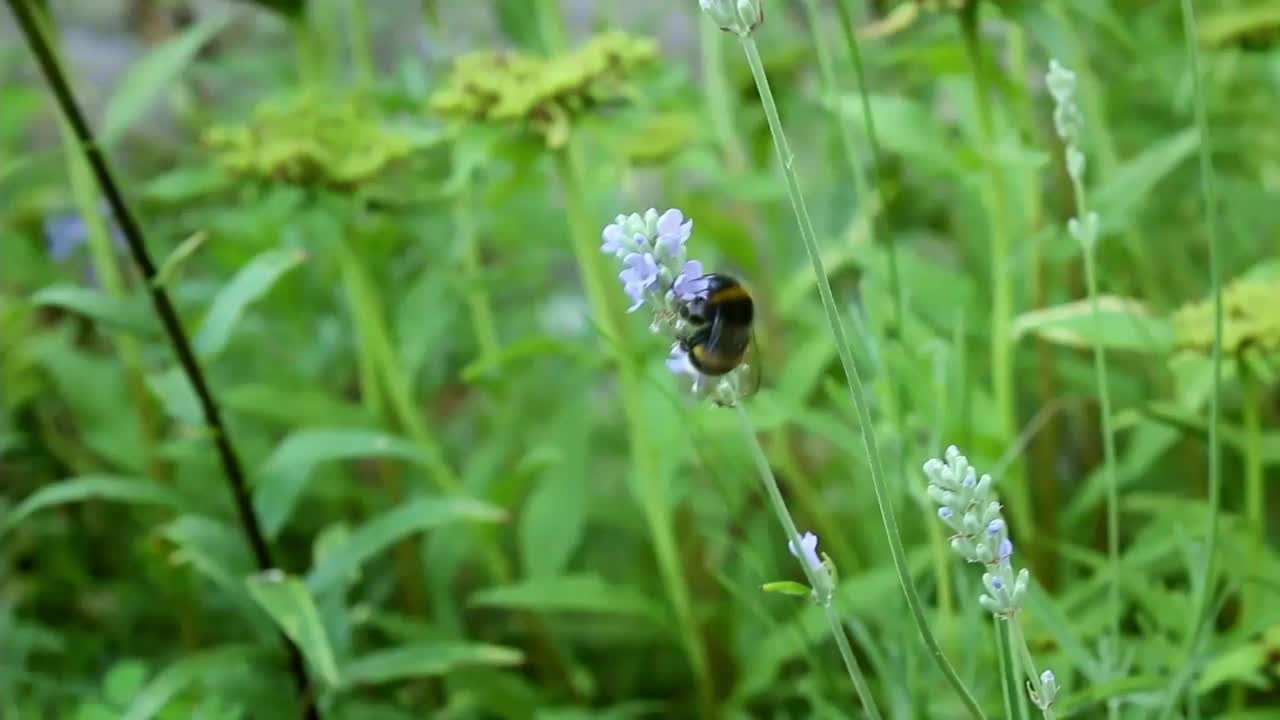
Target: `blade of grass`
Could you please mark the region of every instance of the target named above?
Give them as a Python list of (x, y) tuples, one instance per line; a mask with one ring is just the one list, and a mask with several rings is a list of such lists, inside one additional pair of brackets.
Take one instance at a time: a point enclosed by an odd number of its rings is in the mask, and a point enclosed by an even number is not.
[(1167, 689), (1164, 702), (1158, 715), (1163, 720), (1170, 718), (1177, 703), (1198, 665), (1196, 661), (1203, 633), (1210, 620), (1212, 606), (1221, 484), (1219, 423), (1221, 411), (1223, 312), (1220, 272), (1219, 243), (1216, 213), (1217, 203), (1216, 183), (1212, 159), (1205, 93), (1201, 71), (1196, 22), (1192, 0), (1180, 0), (1188, 65), (1192, 80), (1194, 112), (1199, 133), (1200, 188), (1205, 216), (1204, 220), (1208, 246), (1210, 283), (1213, 302), (1214, 332), (1211, 352), (1212, 382), (1209, 404), (1208, 461), (1208, 503), (1201, 578), (1192, 612), (1181, 669)]

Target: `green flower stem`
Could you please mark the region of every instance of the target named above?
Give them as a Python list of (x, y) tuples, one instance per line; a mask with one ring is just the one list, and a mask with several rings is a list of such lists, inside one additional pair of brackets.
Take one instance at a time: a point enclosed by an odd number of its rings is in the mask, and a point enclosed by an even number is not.
[(979, 705), (945, 656), (930, 629), (908, 568), (906, 556), (888, 488), (881, 465), (868, 402), (852, 353), (851, 344), (836, 304), (829, 280), (826, 274), (811, 219), (808, 214), (793, 163), (794, 159), (786, 138), (758, 49), (752, 36), (744, 36), (740, 41), (755, 81), (784, 175), (804, 246), (812, 266), (816, 281), (858, 418), (873, 487), (897, 575), (918, 631), (935, 661), (972, 716), (979, 719), (986, 718)]
[[(1243, 420), (1245, 435), (1245, 495), (1244, 502), (1246, 523), (1254, 538), (1254, 553), (1265, 545), (1265, 507), (1264, 472), (1261, 442), (1261, 408), (1264, 401), (1258, 378), (1246, 367), (1241, 369), (1244, 390), (1243, 407)], [(1256, 562), (1250, 562), (1248, 567), (1257, 567), (1262, 558), (1255, 558)]]
[[(127, 294), (127, 284), (115, 254), (109, 230), (100, 210), (99, 195), (94, 186), (90, 169), (82, 155), (76, 152), (76, 137), (64, 119), (60, 121), (60, 127), (68, 174), (78, 212), (86, 224), (88, 244), (95, 273), (110, 296), (120, 298)], [(138, 413), (144, 453), (149, 476), (156, 479), (165, 479), (168, 474), (165, 466), (158, 454), (159, 420), (146, 386), (144, 365), (141, 346), (135, 338), (124, 332), (110, 332), (109, 336), (111, 344), (121, 359), (129, 395)]]
[[(991, 372), (993, 396), (1002, 435), (1009, 440), (1017, 436), (1017, 427), (1014, 402), (1011, 327), (1013, 307), (1013, 287), (1008, 265), (1011, 251), (1007, 206), (1003, 179), (997, 155), (986, 65), (982, 59), (977, 27), (979, 2), (968, 4), (960, 15), (962, 35), (971, 66), (976, 107), (978, 111), (984, 158), (988, 179), (982, 191), (990, 222), (992, 302), (990, 337)], [(1006, 486), (1010, 513), (1020, 535), (1031, 548), (1036, 546), (1035, 525), (1030, 508), (1029, 495), (1017, 464), (1009, 469)]]
[(998, 664), (1001, 681), (1002, 695), (1005, 717), (1013, 720), (1024, 717), (1015, 713), (1017, 709), (1014, 699), (1016, 684), (1012, 669), (1012, 660), (1008, 634), (1003, 624), (997, 618), (992, 627), (996, 639)]
[(1168, 688), (1164, 703), (1158, 717), (1164, 720), (1172, 716), (1173, 709), (1190, 680), (1194, 669), (1200, 665), (1195, 659), (1200, 650), (1201, 638), (1212, 614), (1218, 523), (1221, 489), (1221, 460), (1219, 427), (1221, 407), (1223, 313), (1217, 221), (1217, 196), (1215, 175), (1212, 163), (1210, 129), (1207, 117), (1205, 94), (1201, 72), (1196, 22), (1192, 0), (1182, 0), (1181, 7), (1189, 71), (1192, 77), (1193, 103), (1200, 140), (1198, 145), (1199, 153), (1202, 201), (1204, 205), (1206, 234), (1208, 240), (1209, 270), (1214, 316), (1214, 333), (1211, 353), (1212, 383), (1209, 403), (1208, 456), (1208, 502), (1205, 543), (1197, 596), (1194, 603), (1181, 671)]
[[(768, 499), (792, 547), (799, 549), (801, 545), (800, 535), (785, 502), (775, 477), (749, 417), (739, 402), (735, 407)], [(872, 720), (881, 720), (881, 715), (867, 682), (851, 649), (833, 598), (819, 598), (819, 603), (823, 608), (846, 669), (867, 715)], [(834, 588), (829, 588), (831, 581), (826, 578), (820, 578), (803, 558), (797, 558), (811, 588), (817, 592), (825, 586), (834, 594)]]
[[(132, 257), (148, 290), (152, 304), (182, 370), (193, 390), (208, 429), (237, 512), (237, 517), (258, 569), (264, 571), (278, 567), (274, 554), (254, 510), (244, 467), (223, 418), (221, 407), (209, 384), (176, 309), (164, 286), (155, 282), (158, 272), (139, 223), (126, 202), (123, 192), (79, 105), (48, 37), (43, 19), (37, 17), (37, 6), (27, 0), (7, 0), (7, 4), (50, 87), (61, 114), (74, 133), (76, 144), (92, 172), (99, 189), (106, 198), (121, 229)], [(297, 645), (281, 633), (288, 660), (288, 666), (301, 714), (308, 719), (319, 717), (303, 657)]]
[[(666, 483), (655, 461), (658, 451), (648, 433), (645, 418), (645, 402), (640, 370), (624, 353), (618, 352), (618, 373), (624, 408), (628, 421), (629, 443), (640, 503), (652, 542), (666, 594), (674, 612), (679, 632), (694, 675), (701, 717), (716, 717), (714, 692), (705, 648), (699, 633), (675, 537)], [(555, 154), (556, 165), (563, 189), (564, 201), (575, 255), (588, 300), (608, 347), (624, 348), (623, 312), (619, 301), (620, 293), (614, 288), (593, 230), (595, 224), (584, 202), (586, 195), (573, 144)]]
[(371, 84), (376, 76), (376, 65), (373, 55), (368, 14), (365, 0), (348, 0), (347, 4), (348, 14), (348, 30), (350, 44), (359, 83), (361, 86)]
[[(1120, 624), (1122, 612), (1122, 599), (1120, 593), (1120, 576), (1118, 486), (1114, 428), (1106, 356), (1100, 340), (1093, 344), (1095, 376), (1100, 398), (1100, 411), (1103, 439), (1106, 488), (1106, 513), (1108, 564), (1111, 580), (1108, 584), (1109, 616), (1109, 633), (1113, 653), (1120, 650)], [(1087, 289), (1095, 321), (1095, 329), (1101, 338), (1103, 323), (1098, 288), (1096, 264), (1096, 240), (1084, 244), (1084, 260)], [(1078, 218), (1084, 219), (1088, 214), (1085, 192), (1080, 179), (1073, 179)], [(1109, 702), (1109, 716), (1118, 715), (1118, 706)]]
[[(1031, 687), (1037, 694), (1042, 696), (1043, 690), (1041, 679), (1023, 632), (1016, 617), (1007, 622), (1011, 644), (1018, 653), (1022, 668), (1025, 672)], [(1054, 720), (1055, 715), (1051, 704), (1041, 709), (1044, 720)], [(1025, 703), (1026, 693), (1019, 693)]]
[(474, 335), (480, 350), (482, 366), (496, 368), (496, 361), (501, 347), (488, 294), (488, 285), (484, 282), (482, 261), (475, 226), (475, 220), (471, 205), (472, 197), (469, 187), (463, 187), (453, 202), (454, 227), (456, 240), (460, 247), (462, 268), (467, 280), (466, 300), (469, 305)]

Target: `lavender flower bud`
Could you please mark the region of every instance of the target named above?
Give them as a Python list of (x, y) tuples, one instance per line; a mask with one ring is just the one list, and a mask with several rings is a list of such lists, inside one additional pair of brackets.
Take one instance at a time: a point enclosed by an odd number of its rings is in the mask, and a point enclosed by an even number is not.
[(762, 0), (700, 0), (701, 9), (724, 31), (731, 32), (743, 37), (749, 35), (763, 20)]

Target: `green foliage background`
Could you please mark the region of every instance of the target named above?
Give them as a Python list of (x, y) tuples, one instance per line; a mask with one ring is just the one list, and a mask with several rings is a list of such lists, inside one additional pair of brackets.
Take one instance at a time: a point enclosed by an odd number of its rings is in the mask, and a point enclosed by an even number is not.
[[(737, 45), (688, 2), (310, 2), (216, 3), (174, 24), (181, 2), (149, 3), (127, 21), (144, 50), (111, 88), (86, 85), (93, 59), (64, 63), (146, 234), (249, 472), (254, 505), (278, 558), (279, 572), (257, 572), (202, 415), (85, 164), (10, 17), (0, 17), (0, 718), (248, 718), (297, 716), (279, 628), (302, 648), (318, 707), (326, 718), (862, 717), (818, 608), (760, 585), (801, 578), (765, 500), (734, 413), (694, 402), (662, 365), (668, 346), (628, 314), (596, 235), (619, 213), (677, 207), (695, 222), (690, 255), (746, 278), (756, 298), (764, 388), (744, 403), (800, 527), (815, 531), (840, 572), (837, 604), (884, 715), (895, 718), (962, 718), (964, 712), (918, 639), (890, 563), (857, 426), (748, 68)], [(1280, 225), (1280, 13), (1265, 0), (1198, 3), (1204, 93), (1194, 92), (1178, 3), (1090, 0), (982, 2), (978, 70), (948, 3), (852, 2), (884, 164), (874, 173), (855, 76), (832, 2), (767, 0), (759, 42), (865, 382), (911, 568), (935, 635), (990, 717), (1005, 717), (993, 623), (977, 601), (981, 572), (950, 555), (919, 466), (954, 442), (999, 483), (1019, 557), (1035, 578), (1023, 623), (1035, 660), (1058, 675), (1057, 717), (1155, 718), (1175, 677), (1188, 672), (1173, 717), (1280, 717), (1280, 583), (1273, 465), (1280, 457), (1275, 399)], [(1042, 77), (1051, 57), (1078, 72), (1092, 204), (1102, 218), (1100, 318), (1086, 301), (1080, 249), (1064, 230), (1074, 209)], [(1223, 488), (1214, 575), (1204, 578), (1211, 342), (1206, 212), (1217, 212), (1227, 311), (1222, 402)], [(1090, 348), (1106, 348), (1119, 452), (1120, 573), (1108, 569), (1102, 449)], [(1200, 192), (1195, 102), (1207, 106), (1218, 195), (1209, 207)], [(82, 221), (68, 257), (51, 255), (48, 222), (69, 212)], [(1189, 645), (1197, 591), (1209, 582), (1212, 616), (1206, 643)], [(52, 1), (52, 35), (75, 25), (83, 4)], [(895, 316), (886, 231), (896, 240), (903, 312)], [(1118, 647), (1108, 639), (1110, 587), (1121, 594)]]

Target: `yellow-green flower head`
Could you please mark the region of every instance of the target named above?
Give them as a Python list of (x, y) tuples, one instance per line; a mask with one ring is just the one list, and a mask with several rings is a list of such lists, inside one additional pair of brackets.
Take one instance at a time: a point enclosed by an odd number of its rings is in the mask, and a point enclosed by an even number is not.
[[(1239, 280), (1227, 286), (1223, 292), (1223, 353), (1238, 354), (1251, 347), (1267, 352), (1280, 349), (1280, 285), (1252, 280)], [(1212, 301), (1205, 301), (1184, 306), (1173, 314), (1173, 322), (1176, 348), (1208, 354), (1212, 349), (1214, 324)]]
[(221, 164), (234, 174), (299, 184), (349, 188), (368, 183), (386, 170), (393, 163), (408, 156), (415, 149), (411, 139), (388, 128), (353, 99), (305, 93), (281, 102), (266, 102), (259, 106), (248, 124), (208, 128), (202, 138), (205, 145), (218, 153)]
[(597, 35), (577, 49), (548, 58), (515, 51), (478, 51), (457, 58), (450, 76), (430, 100), (430, 107), (435, 112), (461, 123), (522, 125), (541, 137), (549, 147), (560, 147), (567, 140), (570, 126), (575, 118), (620, 95), (623, 87), (637, 69), (657, 58), (657, 47), (655, 41), (615, 31)]

